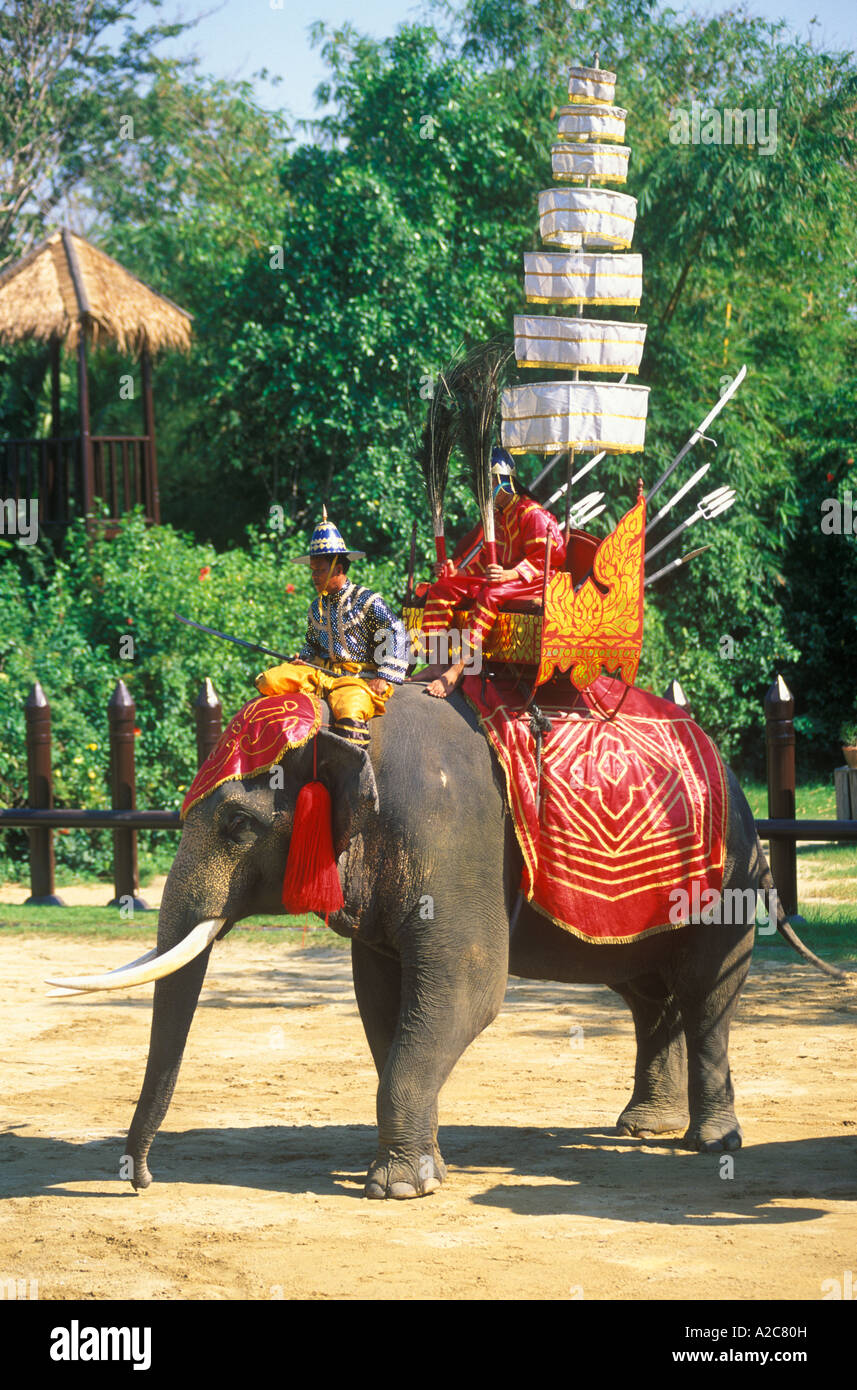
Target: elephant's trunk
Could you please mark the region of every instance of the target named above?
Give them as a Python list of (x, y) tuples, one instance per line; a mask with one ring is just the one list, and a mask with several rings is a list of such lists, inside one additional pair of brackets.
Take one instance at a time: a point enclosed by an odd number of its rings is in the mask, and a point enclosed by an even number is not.
[(129, 1178), (137, 1190), (150, 1186), (152, 1179), (147, 1162), (148, 1152), (170, 1105), (190, 1028), (206, 972), (214, 938), (227, 928), (225, 899), (214, 902), (208, 885), (196, 871), (193, 846), (184, 838), (167, 880), (158, 919), (158, 959), (166, 963), (179, 960), (179, 967), (161, 971), (155, 985), (148, 1057), (143, 1084), (127, 1139), (122, 1175)]
[(148, 1187), (152, 1180), (147, 1161), (148, 1152), (168, 1109), (174, 1090), (190, 1026), (197, 1004), (211, 950), (210, 944), (204, 952), (178, 972), (158, 981), (155, 988), (149, 1053), (143, 1085), (127, 1139), (125, 1157), (131, 1161), (123, 1172), (138, 1190)]

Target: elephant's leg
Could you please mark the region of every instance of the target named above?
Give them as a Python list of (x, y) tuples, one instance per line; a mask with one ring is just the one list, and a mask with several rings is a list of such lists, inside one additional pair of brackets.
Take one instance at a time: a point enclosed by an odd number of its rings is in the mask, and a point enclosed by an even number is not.
[(149, 1055), (142, 1089), (126, 1142), (126, 1158), (131, 1158), (131, 1170), (128, 1174), (135, 1188), (144, 1189), (152, 1183), (147, 1161), (148, 1152), (168, 1109), (178, 1076), (184, 1049), (204, 978), (210, 954), (210, 949), (175, 974), (158, 981), (155, 986)]
[[(718, 938), (710, 936), (705, 944), (692, 942), (683, 968), (676, 973), (675, 990), (684, 1023), (688, 1058), (688, 1095), (690, 1122), (684, 1140), (686, 1147), (705, 1152), (719, 1152), (741, 1148), (742, 1132), (734, 1109), (734, 1093), (728, 1055), (729, 1029), (750, 964), (754, 927), (747, 932), (742, 928), (743, 935), (720, 957), (715, 967), (707, 969), (705, 962)], [(726, 925), (704, 924), (689, 929), (694, 933), (722, 934), (730, 931)]]
[(367, 1175), (365, 1191), (369, 1198), (410, 1198), (429, 1194), (441, 1186), (445, 1173), (436, 1142), (438, 1094), (460, 1056), (477, 1035), (494, 1019), (502, 1001), (506, 982), (507, 929), (503, 928), (494, 944), (443, 945), (437, 940), (430, 963), (403, 961), (401, 1007), (396, 1029), (380, 1079), (377, 1100), (379, 1149)]
[[(355, 993), (365, 1032), (379, 1078), (383, 1075), (398, 1023), (401, 1004), (401, 965), (399, 960), (382, 954), (366, 946), (356, 937), (352, 939), (352, 962)], [(445, 1175), (446, 1170), (437, 1143), (437, 1107), (435, 1103), (434, 1120), (434, 1151), (435, 1161)]]
[[(363, 1025), (379, 1078), (383, 1075), (397, 1027), (401, 1004), (401, 965), (398, 959), (383, 955), (365, 945), (355, 937), (352, 941), (352, 962), (355, 993)], [(446, 1168), (437, 1141), (437, 1100), (433, 1109), (433, 1156), (435, 1168), (441, 1182), (446, 1177)]]
[(383, 1072), (399, 1019), (401, 995), (401, 966), (398, 959), (378, 953), (353, 936), (352, 941), (352, 966), (356, 998), (367, 1039), (379, 1077)]
[(660, 978), (652, 976), (625, 985), (613, 986), (630, 1007), (634, 1021), (637, 1048), (634, 1089), (630, 1100), (617, 1121), (618, 1132), (643, 1137), (684, 1129), (688, 1122), (687, 1087), (687, 1056), (682, 1019), (675, 999)]

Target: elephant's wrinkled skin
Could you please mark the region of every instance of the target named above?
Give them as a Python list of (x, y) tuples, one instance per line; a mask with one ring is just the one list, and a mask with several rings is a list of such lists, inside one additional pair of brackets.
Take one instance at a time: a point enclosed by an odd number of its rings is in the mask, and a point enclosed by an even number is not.
[[(378, 1151), (368, 1171), (367, 1196), (411, 1197), (435, 1190), (445, 1173), (437, 1142), (437, 1095), (463, 1050), (500, 1010), (508, 972), (523, 978), (604, 983), (622, 995), (632, 1010), (638, 1042), (634, 1092), (618, 1122), (621, 1133), (644, 1135), (685, 1128), (687, 1146), (706, 1151), (740, 1147), (727, 1052), (729, 1026), (750, 961), (755, 926), (691, 925), (631, 945), (589, 946), (525, 906), (510, 943), (510, 917), (522, 866), (493, 757), (470, 709), (458, 694), (444, 702), (427, 699), (420, 684), (398, 690), (383, 717), (371, 721), (371, 759), (326, 730), (318, 736), (318, 770), (333, 795), (335, 841), (347, 907), (330, 924), (351, 940), (357, 1002), (380, 1079), (377, 1097)], [(227, 924), (256, 913), (282, 913), (280, 893), (297, 792), (312, 776), (311, 745), (286, 756), (283, 789), (272, 791), (267, 777), (225, 784), (191, 809), (167, 883), (158, 924), (158, 950), (168, 950), (202, 919), (224, 917)], [(210, 949), (155, 987), (150, 1057), (127, 1143), (135, 1187), (148, 1186), (147, 1152), (169, 1106)], [(767, 871), (747, 802), (731, 774), (725, 888), (755, 886)]]

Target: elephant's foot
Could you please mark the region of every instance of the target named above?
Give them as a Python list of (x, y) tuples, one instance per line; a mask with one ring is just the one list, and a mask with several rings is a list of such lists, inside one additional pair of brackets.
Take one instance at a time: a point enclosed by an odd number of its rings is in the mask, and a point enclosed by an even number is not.
[(647, 1138), (666, 1133), (683, 1131), (688, 1123), (688, 1111), (678, 1103), (659, 1103), (652, 1101), (636, 1102), (632, 1099), (618, 1118), (616, 1127), (619, 1134)]
[(401, 1200), (429, 1195), (441, 1186), (446, 1176), (446, 1166), (436, 1146), (432, 1153), (425, 1153), (416, 1157), (407, 1157), (389, 1149), (381, 1149), (368, 1170), (364, 1191), (366, 1197), (372, 1199), (391, 1198)]
[(742, 1147), (742, 1131), (734, 1112), (721, 1118), (707, 1119), (697, 1123), (691, 1123), (682, 1140), (682, 1146), (699, 1152), (711, 1153), (735, 1151)]

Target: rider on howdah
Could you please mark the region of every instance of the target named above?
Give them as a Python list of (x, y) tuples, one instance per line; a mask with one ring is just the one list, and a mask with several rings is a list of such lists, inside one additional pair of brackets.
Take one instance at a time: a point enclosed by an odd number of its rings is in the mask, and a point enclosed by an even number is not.
[(308, 564), (318, 596), (309, 607), (306, 641), (295, 659), (262, 672), (254, 682), (262, 695), (302, 692), (326, 699), (334, 720), (333, 732), (362, 746), (369, 744), (368, 719), (382, 714), (395, 686), (403, 682), (408, 666), (409, 644), (403, 625), (380, 595), (348, 579), (350, 561), (365, 558), (365, 553), (348, 551), (337, 527), (329, 520), (323, 507), (323, 519), (313, 533), (309, 554), (297, 558), (297, 563)]
[[(428, 591), (422, 625), (423, 637), (449, 629), (454, 609), (466, 596), (475, 599), (468, 618), (471, 634), (471, 647), (479, 645), (495, 623), (500, 608), (511, 603), (541, 598), (544, 575), (545, 536), (549, 531), (552, 537), (550, 571), (562, 568), (566, 550), (559, 524), (552, 515), (526, 494), (519, 482), (511, 454), (497, 446), (492, 451), (491, 466), (498, 564), (485, 566), (482, 548), (458, 567), (451, 561), (434, 566), (438, 578)], [(427, 693), (438, 698), (446, 698), (459, 682), (466, 664), (462, 658), (443, 671), (429, 670)]]

